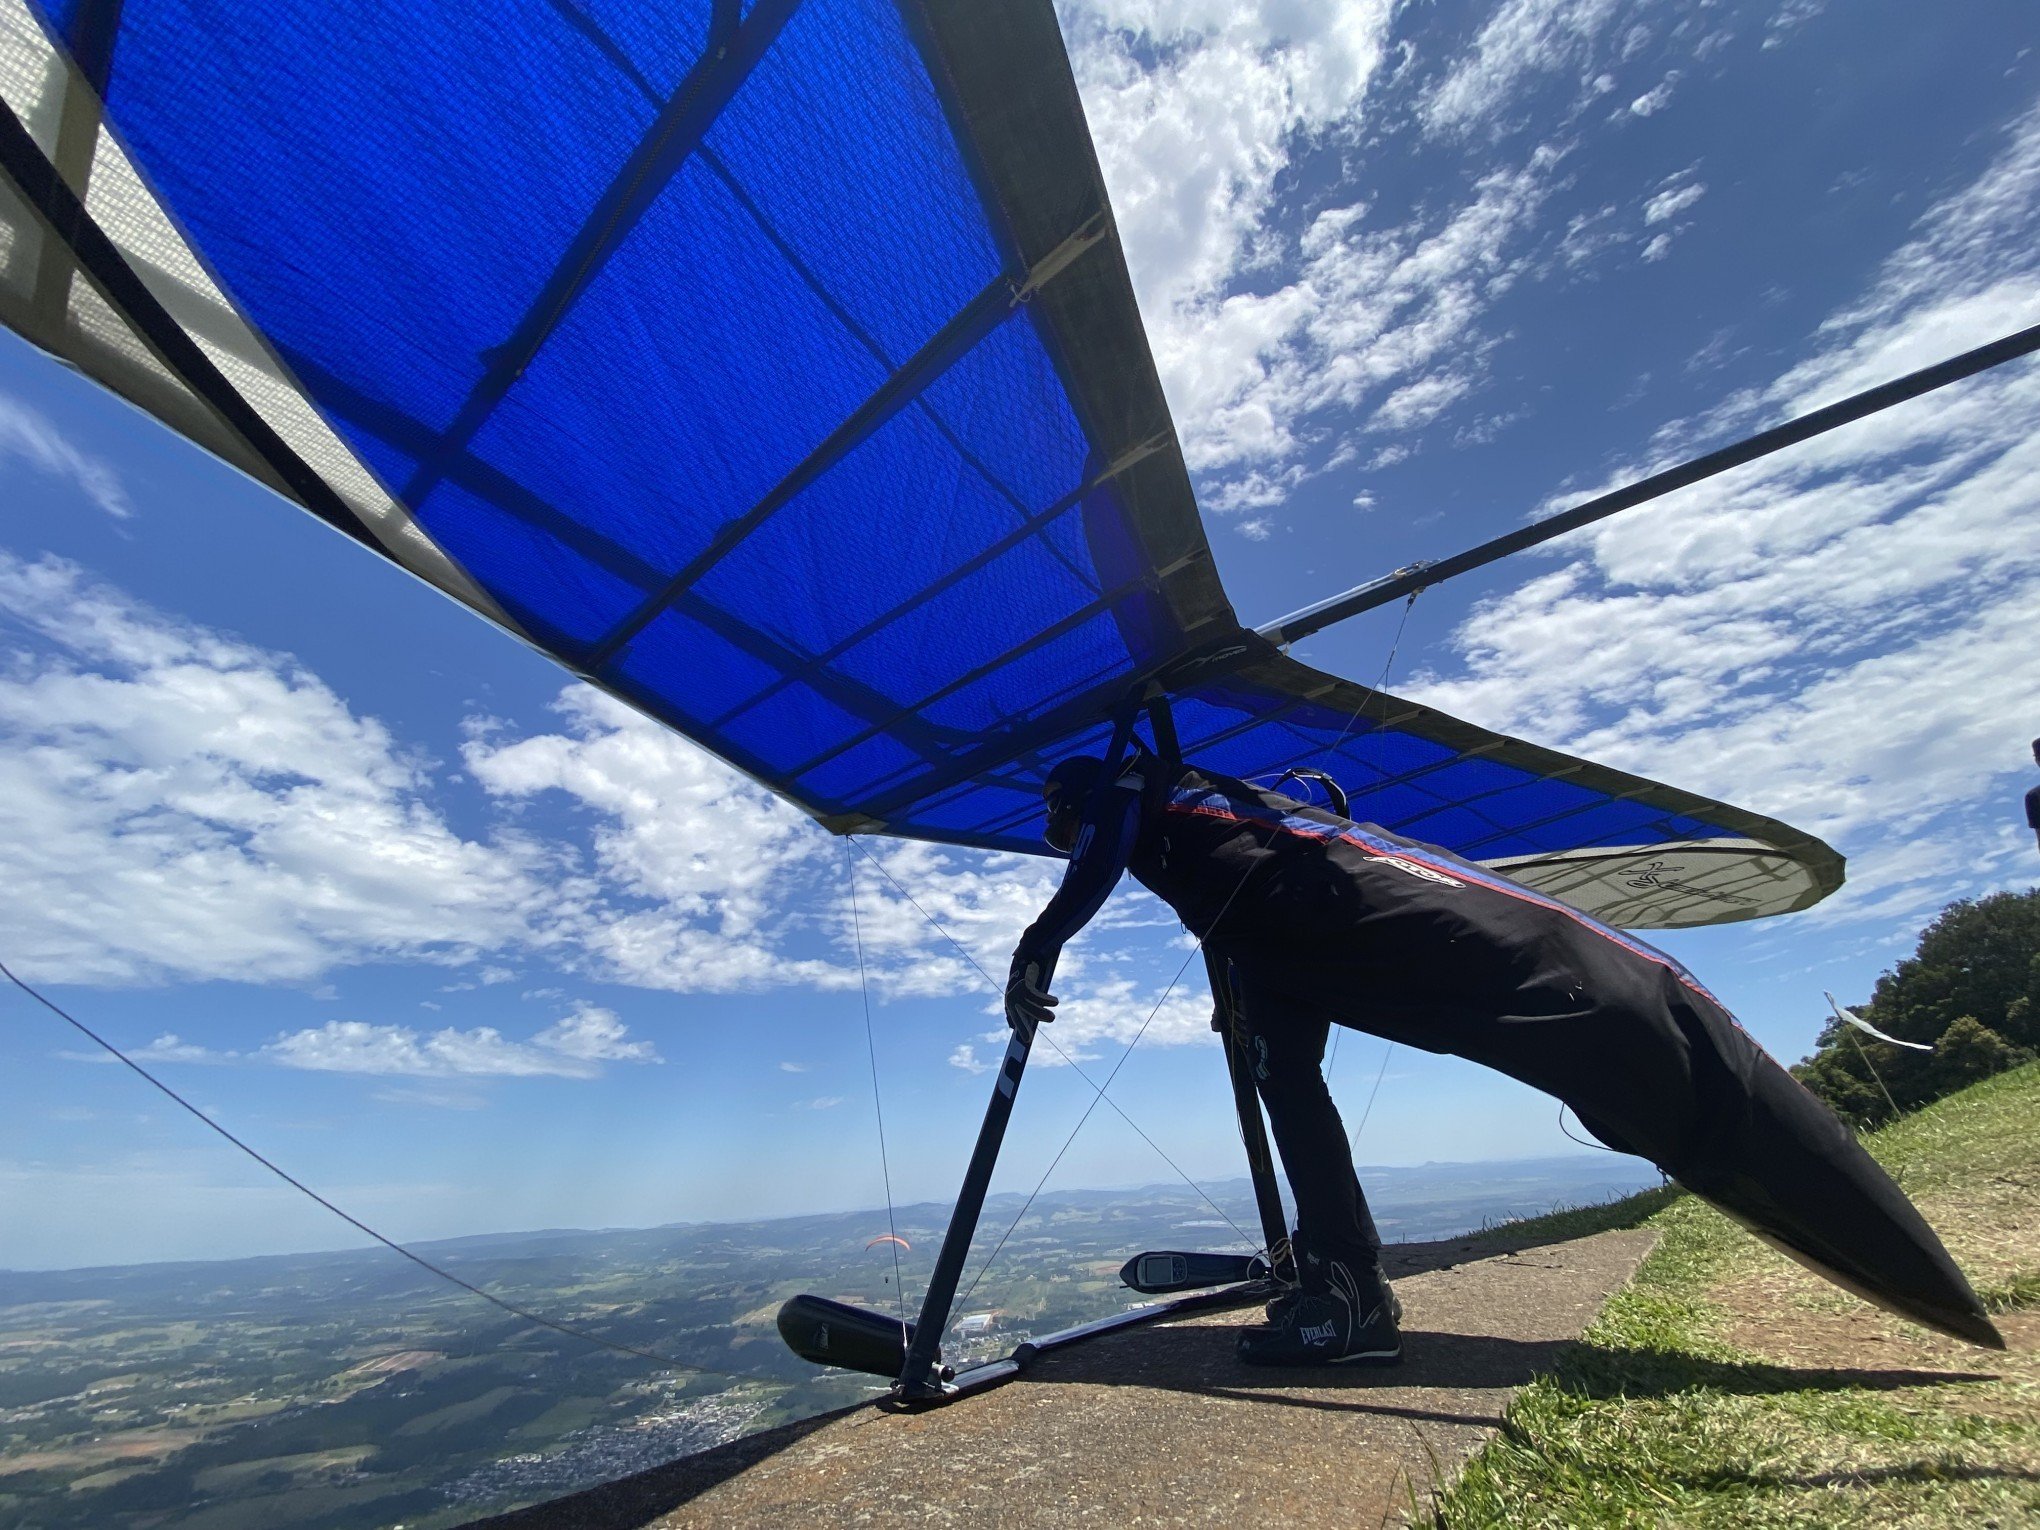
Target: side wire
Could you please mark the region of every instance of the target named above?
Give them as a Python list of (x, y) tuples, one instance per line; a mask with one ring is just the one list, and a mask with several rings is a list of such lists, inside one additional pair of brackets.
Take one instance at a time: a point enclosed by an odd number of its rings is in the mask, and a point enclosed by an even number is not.
[[(994, 980), (950, 932), (928, 912), (855, 835), (847, 837), (936, 932), (954, 948), (966, 964), (976, 972), (994, 994), (1003, 994), (1004, 986)], [(1209, 1194), (1190, 1177), (1117, 1103), (1108, 1098), (1105, 1102), (1171, 1169), (1194, 1192), (1246, 1243), (1258, 1248), (1258, 1241), (1250, 1237)], [(1086, 1085), (1103, 1099), (1104, 1091), (1064, 1049), (1046, 1031), (1037, 1031), (1037, 1039), (1044, 1040)]]
[(861, 917), (858, 906), (856, 864), (846, 844), (845, 859), (866, 1034), (887, 1210), (895, 1290), (904, 1335), (907, 1320), (899, 1253), (899, 1243), (892, 1195), (870, 1000), (870, 991), (861, 936)]
[[(1187, 969), (1190, 961), (1201, 951), (1201, 942), (1188, 955), (1108, 1075), (1103, 1086), (1093, 1086), (1097, 1092), (994, 1247), (986, 1257), (977, 1274), (955, 1306), (965, 1306), (981, 1281), (990, 1272), (998, 1256), (1101, 1101), (1110, 1103), (1106, 1092)], [(1247, 1237), (1229, 1217), (1224, 1218), (1250, 1247), (1258, 1247), (1257, 1241)]]
[[(1382, 691), (1387, 683), (1412, 610), (1421, 590), (1410, 592), (1406, 600), (1379, 677), (1372, 689), (1376, 692)], [(1344, 1026), (1334, 1028), (1330, 1055), (1323, 1070), (1327, 1086), (1335, 1069)], [(1350, 733), (1360, 714), (1361, 709), (1355, 709), (1327, 754), (1335, 754)], [(1384, 1053), (1382, 1068), (1385, 1072), (1388, 1053)], [(1354, 1140), (1356, 1151), (1360, 1132), (1356, 1130)], [(1367, 1109), (1371, 1111), (1374, 1098), (1371, 1094)], [(1375, 1088), (1378, 1093), (1380, 1078), (1378, 1074)], [(1394, 1050), (1394, 1043), (1389, 1043), (1389, 1054)], [(1365, 1115), (1360, 1128), (1364, 1129)]]
[(1390, 1041), (1384, 1051), (1379, 1068), (1360, 1121), (1353, 1134), (1351, 1152), (1357, 1156), (1359, 1142), (1367, 1124), (1383, 1081), (1388, 1063), (1396, 1045)]
[(392, 1240), (303, 1183), (206, 1114), (110, 1042), (18, 977), (2, 962), (0, 975), (45, 1009), (49, 1010), (175, 1103), (180, 1108), (279, 1179), (371, 1239), (434, 1276), (473, 1295), (516, 1318), (605, 1349), (688, 1372), (742, 1382), (758, 1379), (696, 1365), (647, 1349), (615, 1341), (531, 1311), (479, 1287)]
[[(1101, 1086), (1095, 1086), (1097, 1094), (1073, 1128), (1033, 1190), (991, 1252), (957, 1305), (963, 1305), (982, 1280), (1052, 1174), (1101, 1101), (1111, 1103), (1105, 1094), (1193, 960), (1202, 953), (1210, 931), (1199, 937)], [(1215, 931), (1258, 867), (1250, 865), (1212, 920), (1210, 930)], [(1250, 1248), (1260, 1247), (1259, 1242), (1249, 1236), (1221, 1211), (1221, 1215)], [(1206, 1203), (1216, 1204), (1205, 1194)]]

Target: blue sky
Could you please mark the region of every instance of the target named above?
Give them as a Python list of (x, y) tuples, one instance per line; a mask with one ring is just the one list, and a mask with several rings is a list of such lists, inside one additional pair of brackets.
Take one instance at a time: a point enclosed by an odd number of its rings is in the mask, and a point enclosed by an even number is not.
[[(0, 956), (300, 1176), (399, 1238), (881, 1206), (883, 1195), (844, 846), (690, 746), (570, 684), (559, 670), (6, 335), (0, 344)], [(1149, 330), (1234, 605), (1252, 623), (2040, 319), (2040, 72), (2021, 0), (1948, 7), (1573, 0), (1407, 6), (1125, 2), (1061, 7)], [(1781, 1057), (1803, 1055), (1823, 1019), (1822, 989), (1859, 997), (1946, 900), (2034, 880), (2017, 807), (2040, 714), (2030, 631), (2040, 603), (2040, 370), (2025, 362), (1423, 595), (1408, 616), (1390, 687), (1478, 722), (1771, 813), (1823, 834), (1851, 859), (1851, 884), (1822, 907), (1781, 921), (1664, 937)], [(40, 1266), (342, 1246), (352, 1240), (18, 996), (0, 995), (0, 1265)], [(1099, 1079), (1153, 1014), (1112, 1095), (1195, 1178), (1241, 1172), (1201, 976), (1167, 910), (1127, 890), (1066, 964), (1057, 1042)], [(858, 857), (858, 902), (896, 1197), (947, 1198), (974, 1135), (999, 1028), (986, 991), (871, 861)], [(1549, 1100), (1453, 1060), (1397, 1052), (1359, 1147), (1363, 1162), (1526, 1156), (1569, 1150)], [(990, 971), (1053, 885), (1048, 862), (871, 842), (867, 850)], [(1037, 1052), (1003, 1165), (1001, 1188), (1031, 1188), (1092, 1096), (1054, 1052)], [(1060, 1186), (1144, 1184), (1172, 1174), (1128, 1126), (1101, 1108), (1055, 1173)], [(1399, 610), (1312, 639), (1302, 657), (1368, 682), (1383, 672)], [(1383, 1047), (1346, 1036), (1332, 1083), (1357, 1126)]]

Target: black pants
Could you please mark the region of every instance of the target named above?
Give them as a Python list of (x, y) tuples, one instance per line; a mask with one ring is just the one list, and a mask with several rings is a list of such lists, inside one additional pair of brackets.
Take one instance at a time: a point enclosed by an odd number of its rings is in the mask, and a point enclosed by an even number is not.
[(1371, 1263), (1381, 1241), (1356, 1173), (1345, 1129), (1321, 1070), (1331, 1022), (1323, 1012), (1310, 1013), (1266, 995), (1240, 994), (1240, 1015), (1246, 1031), (1249, 1062), (1296, 1205), (1298, 1232), (1307, 1244), (1335, 1257)]

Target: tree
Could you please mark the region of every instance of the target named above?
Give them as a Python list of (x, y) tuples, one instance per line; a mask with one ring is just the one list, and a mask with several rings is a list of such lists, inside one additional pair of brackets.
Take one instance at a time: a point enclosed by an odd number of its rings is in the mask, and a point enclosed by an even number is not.
[(1867, 1126), (1882, 1123), (1897, 1110), (1912, 1110), (1987, 1076), (2031, 1060), (2040, 1046), (2040, 888), (1951, 903), (1923, 930), (1915, 953), (1879, 978), (1869, 1003), (1850, 1006), (1887, 1035), (1934, 1046), (1930, 1053), (1890, 1046), (1831, 1019), (1821, 1031), (1813, 1054), (1792, 1071), (1844, 1118)]

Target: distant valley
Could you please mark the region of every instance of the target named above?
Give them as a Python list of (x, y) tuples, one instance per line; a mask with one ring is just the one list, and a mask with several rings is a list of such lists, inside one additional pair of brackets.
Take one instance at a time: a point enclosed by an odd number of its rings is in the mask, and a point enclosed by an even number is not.
[[(803, 1290), (912, 1315), (949, 1211), (923, 1204), (818, 1216), (626, 1230), (524, 1232), (416, 1245), (419, 1254), (523, 1308), (679, 1362), (666, 1368), (511, 1317), (384, 1250), (44, 1272), (0, 1272), (0, 1523), (31, 1530), (133, 1525), (226, 1530), (432, 1530), (642, 1469), (750, 1431), (878, 1394), (877, 1378), (816, 1371), (782, 1347), (772, 1317), (785, 1298)], [(1010, 1194), (988, 1202), (957, 1315), (978, 1315), (982, 1335), (952, 1335), (944, 1352), (965, 1359), (1124, 1309), (1137, 1298), (1116, 1280), (1121, 1262), (1142, 1248), (1233, 1248), (1256, 1221), (1248, 1182), (1205, 1186), (1214, 1207), (1183, 1185), (1047, 1194), (1037, 1200), (982, 1277), (977, 1273), (1024, 1203)], [(1385, 1239), (1415, 1242), (1625, 1193), (1657, 1181), (1637, 1160), (1598, 1154), (1516, 1162), (1367, 1169), (1364, 1176)], [(866, 1245), (892, 1229), (908, 1242), (894, 1285), (894, 1244)]]

